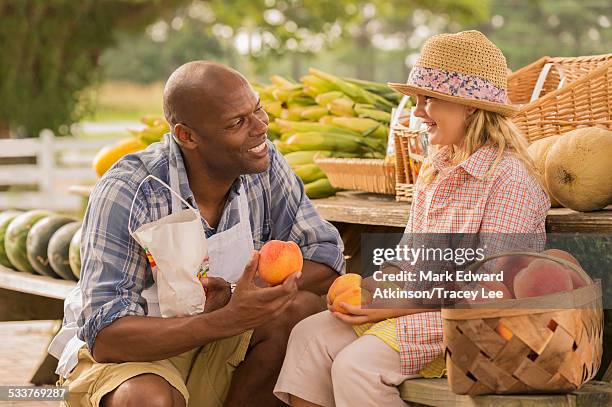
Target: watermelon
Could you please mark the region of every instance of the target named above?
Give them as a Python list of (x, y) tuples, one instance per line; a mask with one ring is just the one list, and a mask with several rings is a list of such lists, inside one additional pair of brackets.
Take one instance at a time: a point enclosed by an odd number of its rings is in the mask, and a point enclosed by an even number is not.
[(11, 222), (6, 231), (5, 238), (5, 248), (9, 260), (16, 269), (23, 272), (34, 273), (34, 270), (28, 260), (26, 247), (27, 235), (32, 226), (37, 222), (43, 218), (51, 215), (51, 212), (44, 210), (32, 210), (19, 215)]
[(76, 279), (70, 267), (69, 258), (69, 249), (70, 243), (74, 235), (81, 225), (81, 222), (71, 222), (61, 227), (54, 233), (49, 241), (47, 255), (51, 266), (54, 272), (62, 278), (68, 280), (76, 280)]
[(68, 223), (75, 221), (75, 219), (67, 216), (59, 215), (53, 215), (44, 218), (35, 223), (29, 231), (27, 236), (26, 245), (26, 251), (29, 262), (35, 272), (42, 275), (60, 278), (55, 273), (49, 264), (47, 253), (48, 243), (53, 234), (62, 226)]
[(82, 228), (79, 228), (73, 237), (70, 243), (69, 248), (69, 261), (70, 267), (74, 276), (78, 279), (80, 278), (81, 264), (80, 250), (81, 244), (81, 238)]
[(9, 260), (6, 254), (4, 239), (7, 227), (17, 215), (23, 213), (19, 211), (5, 211), (0, 214), (0, 265), (5, 267), (14, 269), (14, 267)]

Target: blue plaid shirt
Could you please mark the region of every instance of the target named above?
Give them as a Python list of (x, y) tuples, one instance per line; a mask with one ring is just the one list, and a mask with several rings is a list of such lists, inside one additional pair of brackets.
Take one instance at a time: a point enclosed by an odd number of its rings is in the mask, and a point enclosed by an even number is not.
[[(124, 157), (100, 179), (92, 192), (83, 224), (82, 237), (82, 267), (80, 283), (82, 291), (83, 308), (78, 323), (78, 336), (92, 350), (97, 333), (119, 318), (130, 315), (147, 316), (147, 303), (140, 293), (153, 284), (152, 273), (144, 251), (129, 233), (127, 226), (131, 204), (139, 184), (147, 175), (152, 174), (169, 184), (168, 160), (175, 160), (178, 170), (181, 196), (197, 209), (195, 200), (190, 189), (180, 149), (172, 137), (166, 136), (164, 141), (150, 145), (146, 150)], [(203, 222), (207, 237), (231, 228), (239, 221), (238, 196), (240, 185), (244, 184), (250, 211), (250, 221), (254, 245), (257, 250), (269, 239), (293, 240), (300, 246), (305, 259), (326, 264), (342, 275), (345, 266), (342, 241), (336, 229), (318, 215), (304, 191), (303, 185), (273, 144), (269, 142), (270, 168), (265, 172), (240, 176), (233, 185), (217, 228), (213, 229)], [(142, 225), (159, 219), (170, 214), (172, 203), (170, 192), (156, 181), (150, 179), (141, 186), (132, 212), (131, 227), (135, 231)]]

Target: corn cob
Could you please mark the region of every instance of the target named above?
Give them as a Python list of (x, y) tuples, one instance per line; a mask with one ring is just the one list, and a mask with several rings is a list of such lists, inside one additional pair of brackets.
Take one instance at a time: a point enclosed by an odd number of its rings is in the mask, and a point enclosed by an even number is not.
[(293, 152), (292, 148), (289, 147), (286, 143), (282, 141), (277, 139), (278, 140), (274, 140), (273, 143), (279, 152), (284, 155), (289, 153)]
[(365, 107), (358, 104), (356, 104), (354, 109), (358, 116), (364, 118), (369, 118), (380, 122), (389, 123), (391, 118), (390, 113), (383, 111)]
[(289, 153), (284, 156), (290, 166), (293, 167), (299, 165), (309, 164), (314, 163), (314, 159), (319, 157), (324, 158), (332, 157), (343, 158), (354, 158), (359, 156), (360, 154), (356, 153), (352, 153), (337, 151), (315, 150), (307, 150), (305, 151), (298, 151)]
[(333, 120), (335, 116), (327, 115), (329, 116), (324, 116), (319, 119), (318, 121), (320, 124), (327, 125), (333, 125)]
[(314, 199), (324, 198), (334, 194), (338, 190), (332, 186), (327, 178), (323, 178), (312, 182), (308, 183), (304, 185), (304, 189), (306, 193), (309, 198)]
[(334, 125), (361, 133), (365, 136), (370, 136), (386, 140), (388, 136), (388, 127), (375, 120), (367, 118), (334, 117), (331, 121)]
[(314, 75), (306, 75), (300, 78), (300, 82), (308, 86), (312, 86), (316, 87), (320, 89), (325, 89), (324, 93), (325, 92), (333, 91), (339, 89), (328, 81), (322, 79)]
[(355, 102), (347, 98), (342, 97), (334, 100), (327, 105), (328, 110), (334, 115), (339, 116), (356, 116), (356, 113), (353, 107)]
[(283, 102), (274, 100), (276, 101), (261, 101), (262, 105), (267, 113), (275, 117), (280, 117), (280, 116), (282, 112), (282, 104)]
[(259, 96), (262, 101), (274, 100), (274, 99), (272, 95), (272, 90), (276, 87), (273, 85), (263, 86), (261, 85), (253, 84), (251, 85), (253, 89)]
[(268, 125), (268, 132), (272, 132), (280, 135), (282, 132), (282, 130), (279, 124), (275, 121), (270, 121)]
[(395, 105), (399, 103), (401, 99), (402, 95), (390, 88), (385, 84), (363, 80), (352, 78), (341, 78), (348, 82), (361, 87), (368, 91), (376, 94), (386, 99)]
[(324, 116), (328, 114), (328, 110), (325, 108), (317, 105), (315, 106), (309, 107), (306, 109), (302, 110), (301, 114), (301, 118), (304, 119), (309, 120), (313, 120), (315, 121)]
[(137, 138), (143, 143), (147, 145), (160, 141), (164, 135), (169, 131), (169, 126), (167, 122), (163, 121), (163, 123), (153, 127), (147, 127), (142, 130), (128, 130), (131, 134)]
[(294, 151), (313, 150), (347, 151), (348, 152), (358, 152), (368, 148), (359, 136), (355, 136), (331, 133), (309, 132), (303, 133), (296, 133), (292, 135), (284, 142), (288, 147)]
[(302, 116), (301, 115), (302, 111), (308, 108), (309, 107), (298, 105), (293, 105), (285, 109), (284, 108), (281, 112), (280, 118), (283, 119), (290, 120), (294, 120), (296, 121), (301, 120)]
[(325, 93), (326, 91), (325, 89), (310, 85), (304, 85), (303, 93), (313, 98), (314, 99), (319, 95)]
[(293, 168), (295, 173), (305, 183), (312, 182), (322, 178), (326, 177), (325, 173), (315, 164), (313, 163), (311, 164), (306, 164), (297, 166)]
[(290, 166), (293, 167), (301, 165), (310, 164), (314, 163), (314, 159), (316, 156), (321, 157), (332, 157), (332, 151), (323, 151), (313, 150), (311, 151), (299, 151), (287, 154), (284, 157)]
[(343, 80), (340, 78), (313, 68), (309, 68), (309, 73), (330, 82), (356, 102), (373, 104), (382, 108), (385, 108), (390, 111), (394, 104), (382, 97), (368, 91), (356, 85)]
[(272, 91), (272, 94), (275, 100), (283, 102), (287, 102), (292, 99), (299, 96), (302, 91), (302, 85), (294, 85), (291, 87), (279, 87)]
[(344, 95), (343, 93), (339, 91), (332, 91), (330, 92), (322, 93), (316, 96), (315, 100), (317, 104), (323, 107), (325, 107), (334, 100), (345, 96)]
[(280, 126), (283, 132), (321, 132), (330, 133), (349, 134), (355, 136), (360, 136), (361, 134), (357, 132), (352, 131), (348, 129), (338, 128), (332, 124), (328, 125), (317, 122), (308, 122), (304, 121), (302, 122), (279, 119), (275, 120)]

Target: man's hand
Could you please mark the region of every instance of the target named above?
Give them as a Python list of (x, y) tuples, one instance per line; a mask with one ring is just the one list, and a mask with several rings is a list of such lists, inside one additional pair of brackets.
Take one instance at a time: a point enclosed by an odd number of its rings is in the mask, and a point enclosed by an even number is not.
[(272, 287), (259, 287), (253, 282), (257, 272), (259, 257), (258, 251), (254, 253), (241, 278), (237, 283), (235, 290), (228, 304), (222, 309), (227, 315), (228, 323), (239, 327), (243, 330), (253, 329), (277, 317), (285, 311), (295, 297), (298, 291), (298, 287), (297, 282), (301, 275), (301, 272), (294, 273), (287, 277), (282, 284)]
[(206, 299), (204, 309), (204, 313), (212, 312), (227, 305), (231, 298), (231, 288), (230, 283), (219, 277), (203, 277), (199, 278), (204, 290)]

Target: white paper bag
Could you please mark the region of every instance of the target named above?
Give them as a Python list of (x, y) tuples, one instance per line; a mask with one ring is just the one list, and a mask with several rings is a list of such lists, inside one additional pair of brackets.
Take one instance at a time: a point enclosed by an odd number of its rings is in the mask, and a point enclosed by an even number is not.
[[(179, 196), (179, 197), (189, 208), (172, 214), (150, 223), (141, 226), (135, 232), (129, 231), (134, 238), (152, 258), (157, 269), (153, 272), (157, 287), (157, 294), (161, 316), (168, 317), (192, 315), (202, 313), (204, 309), (205, 295), (204, 290), (198, 278), (198, 274), (205, 258), (208, 254), (207, 243), (199, 212)], [(143, 182), (150, 177), (155, 179), (166, 187), (174, 194), (178, 196), (167, 184), (150, 174)]]

